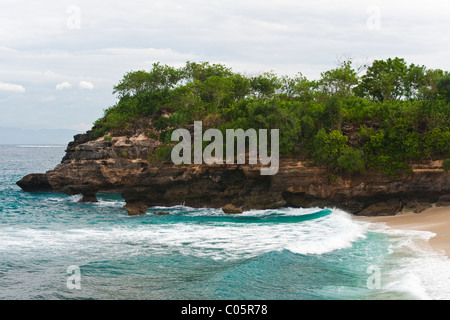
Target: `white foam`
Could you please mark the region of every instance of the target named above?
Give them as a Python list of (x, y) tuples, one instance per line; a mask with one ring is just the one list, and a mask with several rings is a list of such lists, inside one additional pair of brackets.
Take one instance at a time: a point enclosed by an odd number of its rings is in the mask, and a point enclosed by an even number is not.
[[(136, 226), (114, 226), (107, 228), (90, 228), (66, 230), (61, 231), (57, 230), (24, 229), (16, 230), (14, 242), (20, 236), (22, 248), (37, 249), (47, 247), (57, 251), (64, 250), (69, 243), (75, 251), (98, 252), (102, 251), (106, 254), (116, 255), (131, 250), (136, 254), (143, 250), (161, 253), (179, 252), (186, 255), (207, 256), (216, 259), (232, 259), (249, 258), (266, 252), (288, 250), (300, 254), (321, 254), (348, 247), (360, 237), (364, 237), (364, 230), (345, 213), (336, 211), (326, 216), (309, 221), (303, 221), (299, 223), (247, 223), (216, 220), (211, 220), (204, 223), (178, 223), (173, 220), (169, 224), (159, 223), (152, 223)], [(8, 243), (7, 233), (3, 233), (0, 237), (0, 248)], [(305, 214), (305, 211), (286, 210), (289, 215)]]
[(105, 207), (122, 208), (126, 203), (125, 201), (115, 200), (105, 200), (99, 199), (98, 202), (92, 203), (95, 206)]
[[(428, 240), (435, 235), (429, 232), (417, 231), (406, 231), (391, 229), (384, 225), (353, 220), (349, 214), (335, 209), (330, 214), (311, 220), (286, 223), (269, 223), (256, 219), (249, 223), (239, 217), (265, 216), (269, 215), (294, 216), (301, 216), (317, 212), (321, 209), (312, 209), (252, 210), (234, 219), (217, 219), (218, 216), (233, 217), (225, 214), (219, 209), (191, 209), (182, 206), (173, 208), (158, 207), (153, 210), (170, 209), (173, 214), (178, 209), (180, 215), (194, 217), (204, 215), (215, 217), (211, 219), (191, 221), (187, 219), (172, 217), (157, 218), (152, 215), (142, 217), (147, 223), (138, 225), (125, 223), (108, 225), (98, 225), (80, 228), (42, 229), (23, 226), (1, 226), (0, 239), (0, 252), (15, 257), (38, 257), (55, 258), (64, 257), (106, 259), (122, 258), (124, 256), (178, 253), (200, 257), (206, 257), (218, 260), (243, 259), (274, 251), (289, 250), (294, 253), (306, 255), (318, 255), (350, 247), (357, 241), (366, 238), (368, 231), (387, 234), (390, 242), (389, 252), (381, 263), (382, 281), (382, 290), (386, 293), (405, 293), (419, 299), (450, 299), (450, 262), (441, 252), (429, 249)], [(98, 205), (122, 205), (121, 201), (105, 201)]]
[(373, 231), (387, 234), (391, 237), (390, 241), (389, 252), (391, 263), (384, 276), (385, 284), (383, 289), (407, 292), (419, 299), (432, 300), (450, 299), (450, 260), (446, 257), (444, 252), (435, 249), (430, 246), (429, 240), (437, 234), (426, 231), (405, 230), (393, 229), (383, 224), (376, 223), (369, 226)]
[(83, 195), (81, 194), (77, 194), (75, 195), (69, 196), (69, 201), (72, 202), (76, 202), (74, 203), (80, 202), (80, 201), (83, 197)]

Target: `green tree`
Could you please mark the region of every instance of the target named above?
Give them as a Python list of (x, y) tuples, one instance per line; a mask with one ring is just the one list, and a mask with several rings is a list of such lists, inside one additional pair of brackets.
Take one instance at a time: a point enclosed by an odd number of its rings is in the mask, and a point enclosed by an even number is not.
[(119, 93), (120, 97), (131, 94), (137, 94), (146, 90), (147, 88), (149, 75), (148, 72), (141, 70), (137, 71), (129, 72), (125, 75), (120, 83), (114, 87), (113, 93)]
[(440, 69), (427, 69), (424, 76), (423, 85), (418, 90), (418, 98), (422, 100), (427, 100), (432, 101), (437, 99), (438, 92), (437, 87), (439, 81), (444, 75), (444, 71)]
[(367, 69), (367, 73), (361, 78), (361, 82), (356, 90), (360, 96), (369, 97), (375, 101), (396, 100), (404, 96), (405, 92), (404, 85), (404, 79), (407, 73), (408, 68), (404, 59), (397, 58), (393, 59), (390, 58), (386, 60), (375, 60), (371, 66)]
[(310, 81), (300, 73), (292, 78), (287, 76), (283, 76), (280, 80), (280, 88), (282, 93), (289, 99), (295, 99), (301, 101), (310, 101), (314, 98), (319, 87), (318, 81)]
[(450, 75), (446, 75), (441, 78), (440, 79), (437, 84), (437, 90), (438, 94), (445, 98), (447, 102), (450, 102)]
[(420, 90), (425, 86), (426, 82), (425, 83), (426, 77), (426, 70), (425, 66), (418, 66), (411, 64), (408, 68), (405, 75), (403, 80), (404, 82), (404, 94), (405, 98), (411, 100), (415, 99), (420, 96)]
[(120, 97), (131, 94), (132, 95), (143, 93), (152, 93), (159, 89), (170, 89), (177, 85), (177, 83), (184, 77), (184, 71), (165, 65), (163, 66), (158, 63), (154, 63), (152, 69), (148, 72), (143, 70), (130, 72), (125, 75), (119, 84), (114, 87), (113, 93), (118, 93)]
[(251, 87), (253, 91), (258, 98), (266, 98), (266, 99), (271, 97), (275, 94), (276, 90), (281, 88), (281, 83), (276, 74), (272, 72), (266, 72), (256, 77), (252, 77), (250, 81)]
[(217, 110), (220, 106), (223, 107), (228, 103), (232, 101), (234, 97), (234, 82), (232, 78), (215, 76), (211, 76), (202, 82), (197, 82), (197, 84), (202, 100), (211, 105)]
[(210, 77), (216, 76), (217, 77), (229, 77), (233, 75), (232, 70), (221, 64), (211, 64), (208, 62), (201, 62), (197, 63), (188, 61), (184, 69), (186, 79), (191, 82), (195, 81), (199, 81), (201, 82), (205, 81)]
[(352, 66), (352, 61), (344, 61), (339, 67), (322, 73), (321, 76), (322, 77), (319, 82), (320, 86), (325, 93), (332, 95), (338, 95), (349, 96), (352, 92), (352, 88), (358, 84), (358, 78), (357, 73)]
[(246, 77), (239, 74), (234, 74), (229, 78), (233, 81), (234, 93), (234, 100), (237, 101), (247, 98), (250, 95), (251, 91), (251, 85), (250, 81), (251, 80)]

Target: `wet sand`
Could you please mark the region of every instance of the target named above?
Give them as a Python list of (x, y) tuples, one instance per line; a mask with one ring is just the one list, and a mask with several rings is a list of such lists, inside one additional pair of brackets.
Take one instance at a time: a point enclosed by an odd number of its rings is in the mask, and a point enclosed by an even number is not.
[(437, 234), (430, 239), (430, 244), (433, 248), (444, 251), (448, 258), (450, 255), (450, 207), (433, 207), (420, 213), (400, 213), (394, 216), (372, 217), (363, 217), (362, 219), (366, 221), (386, 223), (386, 225), (392, 228), (406, 230), (428, 231)]

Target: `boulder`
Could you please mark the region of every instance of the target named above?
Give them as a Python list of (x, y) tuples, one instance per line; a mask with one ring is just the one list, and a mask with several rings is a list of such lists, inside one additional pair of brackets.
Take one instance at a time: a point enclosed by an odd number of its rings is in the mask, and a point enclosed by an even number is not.
[(232, 204), (228, 204), (224, 206), (223, 205), (222, 209), (224, 213), (231, 214), (239, 214), (243, 213), (243, 211), (242, 209), (237, 207)]
[(165, 215), (170, 215), (170, 212), (155, 212), (154, 215), (164, 216)]
[(127, 204), (123, 207), (127, 210), (128, 214), (128, 215), (132, 216), (143, 215), (147, 213), (147, 209), (148, 209), (147, 205), (146, 205), (142, 203), (134, 203), (130, 204)]
[(394, 215), (402, 210), (402, 203), (400, 200), (396, 199), (388, 199), (390, 200), (382, 201), (378, 202), (370, 205), (361, 211), (360, 215), (369, 216), (387, 216)]
[(53, 189), (46, 175), (47, 174), (42, 174), (38, 173), (36, 174), (31, 174), (27, 175), (17, 182), (15, 183), (23, 190), (27, 192), (48, 191), (52, 191)]
[(62, 188), (62, 192), (63, 192), (69, 195), (74, 195), (81, 194), (82, 196), (81, 200), (78, 202), (98, 202), (96, 195), (97, 190), (91, 186), (89, 185), (69, 185)]

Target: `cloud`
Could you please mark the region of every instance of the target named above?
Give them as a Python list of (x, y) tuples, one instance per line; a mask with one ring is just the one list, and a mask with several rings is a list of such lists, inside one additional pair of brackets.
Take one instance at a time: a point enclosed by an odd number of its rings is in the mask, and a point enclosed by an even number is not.
[(20, 93), (25, 92), (25, 88), (21, 85), (20, 85), (9, 83), (0, 82), (0, 91), (7, 91), (14, 92), (18, 92)]
[(63, 82), (61, 83), (56, 85), (56, 89), (58, 90), (69, 89), (73, 86), (68, 82)]
[(94, 88), (94, 84), (91, 82), (85, 81), (81, 81), (79, 82), (79, 86), (82, 90), (83, 89), (93, 90)]
[[(9, 97), (8, 108), (0, 119), (0, 125), (34, 126), (49, 127), (56, 123), (69, 127), (84, 122), (88, 124), (103, 114), (103, 109), (116, 103), (116, 96), (111, 94), (113, 88), (127, 72), (134, 70), (149, 70), (154, 62), (181, 68), (187, 61), (208, 61), (212, 63), (222, 63), (238, 72), (251, 75), (272, 70), (281, 75), (294, 75), (300, 72), (309, 79), (319, 79), (321, 73), (335, 67), (339, 56), (348, 55), (356, 61), (402, 57), (409, 63), (450, 70), (449, 0), (418, 1), (364, 0), (346, 0), (338, 2), (330, 0), (269, 0), (265, 1), (249, 0), (208, 1), (204, 0), (129, 1), (109, 0), (94, 1), (76, 0), (80, 12), (73, 12), (67, 2), (54, 0), (31, 2), (24, 9), (22, 1), (2, 0), (6, 4), (0, 11), (0, 67), (2, 80), (24, 86), (0, 84), (0, 90), (23, 92), (26, 87), (26, 94), (16, 94)], [(55, 93), (55, 84), (57, 93), (79, 90), (89, 90), (89, 101), (83, 96), (66, 94), (57, 96), (57, 108), (49, 108), (49, 100)], [(379, 19), (379, 28), (372, 28), (375, 17)], [(373, 8), (380, 13), (374, 16)]]

